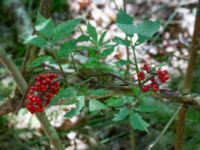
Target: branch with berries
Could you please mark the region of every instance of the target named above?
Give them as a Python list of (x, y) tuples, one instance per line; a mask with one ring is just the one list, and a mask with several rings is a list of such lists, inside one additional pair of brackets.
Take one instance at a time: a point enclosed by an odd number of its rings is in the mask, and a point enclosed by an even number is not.
[[(9, 58), (6, 53), (1, 47), (0, 50), (0, 62), (5, 66), (9, 73), (12, 77), (16, 83), (22, 95), (25, 95), (27, 90), (28, 86), (20, 71), (19, 70), (12, 60), (12, 59)], [(61, 141), (55, 129), (55, 128), (52, 127), (45, 113), (39, 112), (41, 113), (36, 113), (36, 115), (41, 124), (41, 125), (48, 137), (50, 141), (54, 148), (54, 149), (58, 150), (62, 150), (63, 149)], [(39, 111), (41, 109), (31, 109), (35, 112)], [(53, 79), (55, 76), (56, 75), (53, 75)], [(54, 91), (56, 90), (54, 89), (53, 89)], [(4, 106), (5, 108), (5, 105)]]

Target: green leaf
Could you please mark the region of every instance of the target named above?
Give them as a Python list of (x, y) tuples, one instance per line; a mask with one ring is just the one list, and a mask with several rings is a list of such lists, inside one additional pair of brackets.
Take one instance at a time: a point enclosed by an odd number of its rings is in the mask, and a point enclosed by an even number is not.
[(124, 100), (120, 97), (112, 97), (107, 100), (106, 101), (106, 105), (112, 107), (119, 107), (123, 105), (124, 104)]
[(57, 104), (57, 103), (59, 100), (64, 98), (68, 100), (70, 102), (66, 104), (70, 104), (75, 102), (70, 100), (72, 100), (76, 97), (77, 93), (77, 92), (74, 88), (70, 87), (69, 88), (61, 89), (59, 91), (57, 95), (55, 95), (51, 101), (50, 105), (54, 105)]
[(120, 9), (118, 15), (117, 13), (116, 23), (125, 24), (133, 24), (133, 18), (127, 14), (124, 10)]
[(138, 113), (132, 112), (130, 116), (130, 123), (133, 129), (137, 129), (143, 131), (150, 132), (148, 130), (149, 124), (147, 122), (142, 119), (142, 118)]
[(82, 42), (89, 41), (89, 37), (83, 34), (79, 36), (76, 40), (76, 42)]
[(67, 112), (64, 116), (64, 117), (69, 118), (71, 118), (75, 116), (76, 115), (80, 114), (80, 112), (85, 105), (85, 97), (83, 96), (79, 96), (78, 98), (77, 96), (78, 104), (77, 102), (76, 107)]
[(74, 20), (70, 20), (62, 23), (57, 26), (54, 31), (53, 36), (53, 42), (55, 43), (64, 38), (68, 37), (74, 30), (78, 25), (80, 23), (81, 19), (72, 19)]
[(125, 105), (126, 103), (129, 104), (133, 104), (131, 103), (135, 102), (135, 97), (131, 96), (124, 96), (120, 97), (123, 99)]
[(103, 96), (109, 93), (108, 90), (102, 89), (98, 89), (94, 90), (89, 90), (88, 93), (92, 96)]
[(104, 31), (101, 35), (98, 43), (101, 45), (102, 45), (107, 32), (108, 31)]
[(117, 26), (127, 35), (129, 36), (133, 36), (133, 33), (135, 33), (136, 29), (135, 25), (133, 23), (133, 18), (127, 14), (122, 10), (120, 10), (117, 16), (116, 21)]
[(129, 60), (130, 61), (126, 60), (122, 60), (122, 59), (118, 61), (117, 64), (118, 66), (122, 66), (126, 65), (131, 64), (131, 61)]
[(37, 31), (43, 35), (43, 36), (47, 38), (51, 37), (52, 33), (53, 35), (54, 27), (54, 23), (52, 19), (45, 19), (44, 21), (37, 24), (36, 25), (35, 27), (36, 31)]
[(36, 23), (34, 24), (38, 25), (46, 21), (47, 19), (40, 14), (40, 12), (37, 13)]
[(62, 45), (58, 52), (58, 58), (67, 57), (75, 50), (76, 44), (76, 40), (71, 40), (67, 42)]
[(150, 106), (142, 104), (143, 105), (140, 104), (135, 110), (142, 112), (153, 112), (159, 109), (157, 108), (159, 107), (154, 106)]
[(90, 112), (95, 111), (97, 111), (107, 109), (107, 106), (106, 105), (102, 103), (97, 100), (93, 99), (92, 98), (89, 102), (89, 110)]
[(116, 44), (120, 44), (126, 46), (130, 46), (130, 41), (122, 39), (122, 38), (116, 36), (115, 38), (114, 36), (113, 42), (118, 43)]
[(96, 44), (98, 38), (97, 33), (97, 32), (94, 26), (92, 26), (88, 21), (87, 27), (87, 31), (89, 35), (92, 39), (92, 42), (93, 40)]
[(108, 56), (112, 53), (113, 53), (115, 47), (113, 46), (111, 46), (107, 48), (103, 50), (103, 51), (100, 55), (101, 58), (104, 58)]
[(129, 114), (131, 112), (130, 109), (126, 108), (121, 108), (119, 112), (116, 114), (115, 113), (115, 118), (114, 116), (113, 121), (121, 121), (125, 119)]
[(137, 96), (141, 93), (141, 92), (140, 88), (136, 87), (133, 89), (133, 92), (136, 97)]
[(47, 40), (44, 39), (44, 38), (37, 35), (32, 35), (28, 37), (24, 42), (24, 44), (28, 44), (36, 46), (40, 48), (42, 48), (46, 46), (47, 46)]
[(160, 21), (158, 20), (154, 21), (148, 20), (143, 21), (141, 24), (140, 23), (137, 27), (137, 32), (139, 37), (138, 41), (139, 43), (143, 43), (144, 41), (149, 39), (150, 38), (157, 32), (158, 32), (160, 25)]
[(32, 61), (30, 65), (29, 66), (30, 68), (37, 67), (46, 62), (48, 62), (54, 64), (57, 62), (50, 56), (41, 56)]
[(94, 69), (99, 67), (99, 62), (96, 60), (92, 60), (92, 58), (89, 58), (89, 59), (84, 65), (85, 68), (90, 69)]

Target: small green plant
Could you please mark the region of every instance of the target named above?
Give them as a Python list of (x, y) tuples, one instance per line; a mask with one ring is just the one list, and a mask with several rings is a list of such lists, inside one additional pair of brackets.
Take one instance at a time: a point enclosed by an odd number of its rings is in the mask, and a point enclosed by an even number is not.
[[(159, 92), (159, 84), (164, 83), (169, 79), (167, 70), (163, 70), (158, 66), (152, 66), (145, 63), (140, 69), (135, 51), (135, 47), (152, 38), (152, 36), (158, 32), (160, 25), (159, 20), (153, 21), (149, 20), (145, 20), (138, 24), (135, 24), (133, 18), (127, 14), (122, 10), (120, 10), (116, 19), (116, 24), (120, 30), (124, 33), (127, 38), (123, 39), (117, 36), (110, 40), (105, 41), (106, 31), (99, 35), (98, 34), (95, 27), (89, 22), (87, 24), (87, 30), (85, 34), (81, 29), (81, 35), (77, 38), (71, 40), (70, 35), (77, 30), (82, 19), (79, 18), (67, 21), (57, 25), (56, 26), (52, 19), (47, 19), (38, 14), (35, 27), (35, 34), (27, 38), (24, 43), (36, 46), (44, 50), (44, 54), (32, 61), (29, 67), (32, 72), (38, 74), (49, 72), (56, 74), (60, 80), (61, 88), (58, 92), (56, 91), (48, 100), (49, 106), (54, 105), (66, 98), (65, 105), (71, 104), (75, 104), (74, 108), (65, 113), (65, 117), (70, 118), (76, 115), (79, 115), (81, 111), (93, 113), (94, 112), (101, 112), (101, 114), (107, 111), (112, 111), (116, 114), (113, 117), (113, 121), (122, 121), (128, 119), (132, 128), (148, 132), (149, 124), (142, 118), (141, 113), (150, 112), (155, 110), (154, 106), (149, 105), (145, 98), (145, 97), (153, 92)], [(132, 53), (134, 57), (134, 60), (126, 59), (128, 60), (117, 59), (116, 64), (108, 64), (105, 60), (115, 49), (119, 45), (126, 46)], [(45, 88), (43, 92), (31, 92), (42, 101), (46, 101), (44, 93), (48, 89), (52, 89), (54, 85), (51, 84), (47, 85), (45, 81)], [(88, 55), (87, 59), (82, 63), (78, 63), (74, 60), (74, 56), (79, 56), (83, 52)], [(121, 92), (117, 93), (112, 90), (117, 88), (122, 91), (123, 87), (129, 88), (132, 92), (126, 93)], [(53, 68), (46, 65), (59, 65), (59, 70), (51, 69)], [(73, 72), (69, 74), (64, 71), (69, 68), (73, 68)], [(77, 81), (71, 81), (73, 77), (81, 78)], [(132, 80), (126, 77), (128, 76), (134, 76)], [(65, 62), (69, 62), (68, 66), (64, 66)], [(33, 101), (32, 106), (37, 105)], [(27, 95), (28, 98), (30, 102), (30, 95)], [(40, 87), (43, 86), (41, 81)], [(33, 78), (33, 83), (36, 82)], [(34, 112), (32, 109), (28, 108), (30, 110)], [(126, 69), (121, 69), (125, 67)], [(43, 76), (48, 76), (48, 74)]]

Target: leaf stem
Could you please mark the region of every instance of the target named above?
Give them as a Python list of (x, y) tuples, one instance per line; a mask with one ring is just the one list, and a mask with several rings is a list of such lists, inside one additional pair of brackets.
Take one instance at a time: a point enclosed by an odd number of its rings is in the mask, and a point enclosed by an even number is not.
[[(127, 64), (126, 67), (125, 75), (125, 79), (128, 79), (129, 76), (130, 64)], [(130, 61), (130, 53), (129, 48), (130, 47), (126, 46), (126, 52), (127, 58), (126, 58), (129, 63)], [(123, 0), (123, 4), (124, 12), (126, 12), (126, 0)], [(125, 40), (128, 40), (128, 38), (126, 34)]]
[(72, 54), (71, 53), (71, 57), (73, 65), (75, 72), (77, 72), (77, 70), (74, 58)]
[[(134, 59), (136, 71), (138, 74), (139, 70), (138, 63), (137, 64), (137, 59), (135, 51), (135, 47), (132, 42), (132, 47)], [(138, 79), (138, 84), (141, 89), (142, 87), (142, 85), (140, 81)]]
[(55, 58), (60, 70), (62, 73), (65, 79), (65, 83), (68, 84), (67, 76), (64, 71), (61, 64), (58, 59), (58, 56), (56, 50), (53, 50), (53, 51)]

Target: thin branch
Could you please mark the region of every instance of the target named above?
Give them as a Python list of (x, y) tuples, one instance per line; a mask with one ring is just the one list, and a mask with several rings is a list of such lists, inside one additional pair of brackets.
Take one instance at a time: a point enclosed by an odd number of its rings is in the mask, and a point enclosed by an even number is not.
[(48, 18), (52, 17), (51, 16), (52, 4), (52, 0), (41, 0), (40, 5), (40, 9), (39, 9), (41, 14), (45, 17)]
[[(154, 93), (149, 96), (151, 96), (158, 99), (166, 99), (172, 102), (175, 102), (180, 103), (186, 105), (190, 105), (199, 110), (200, 110), (200, 95), (195, 93), (191, 93), (185, 94), (179, 91), (176, 91), (168, 89), (161, 89), (160, 88), (159, 93)], [(81, 72), (77, 72), (75, 73), (66, 73), (64, 74), (68, 75), (68, 80), (75, 77), (83, 79), (84, 80), (79, 82), (84, 82), (85, 79), (89, 79), (89, 77), (93, 77), (97, 76), (97, 78), (100, 74), (103, 76), (109, 76), (122, 81), (125, 84), (123, 85), (111, 85), (111, 83), (109, 87), (104, 86), (109, 89), (107, 90), (111, 90), (117, 95), (125, 94), (130, 95), (132, 94), (132, 89), (138, 86), (137, 84), (132, 83), (132, 81), (125, 80), (121, 77), (115, 74), (109, 73), (103, 73), (105, 72), (99, 73), (90, 73), (86, 74)], [(46, 71), (42, 73), (56, 73), (62, 75), (62, 72), (54, 71)], [(91, 81), (91, 83), (89, 82), (90, 84), (94, 85), (94, 82)], [(12, 110), (11, 110), (6, 113), (12, 112)], [(0, 105), (0, 112), (2, 107)], [(6, 107), (11, 107), (9, 106), (8, 106)], [(14, 103), (13, 105), (15, 105)]]
[[(139, 70), (138, 63), (137, 64), (137, 59), (135, 51), (135, 47), (132, 43), (132, 47), (134, 59), (136, 71), (138, 74)], [(142, 87), (142, 85), (140, 81), (138, 79), (138, 84), (141, 89)]]
[(18, 68), (13, 62), (11, 58), (7, 56), (5, 52), (0, 46), (0, 61), (6, 68), (11, 76), (12, 76), (16, 83), (17, 88), (19, 89), (22, 95), (24, 95), (26, 91), (27, 87), (26, 81), (25, 81), (20, 72)]
[[(196, 16), (196, 18), (194, 26), (194, 30), (192, 39), (192, 43), (190, 51), (190, 56), (186, 73), (186, 76), (183, 88), (183, 92), (185, 93), (189, 93), (192, 85), (192, 78), (195, 67), (196, 62), (197, 58), (197, 52), (199, 48), (200, 47), (198, 43), (200, 36), (200, 0), (199, 0), (198, 9)], [(182, 150), (183, 144), (184, 126), (184, 124), (186, 116), (187, 108), (183, 104), (179, 113), (179, 119), (177, 123), (176, 130), (176, 136), (175, 149), (178, 150)]]
[(41, 124), (42, 127), (48, 137), (50, 141), (53, 146), (53, 149), (56, 150), (64, 150), (63, 145), (62, 147), (62, 143), (59, 137), (57, 132), (54, 127), (53, 128), (49, 121), (47, 117), (45, 112), (41, 113), (36, 113), (36, 115)]
[(172, 123), (175, 118), (178, 114), (178, 113), (180, 110), (182, 106), (179, 106), (175, 113), (174, 113), (168, 122), (165, 126), (160, 134), (153, 143), (148, 146), (147, 150), (151, 150), (161, 139), (165, 133)]

